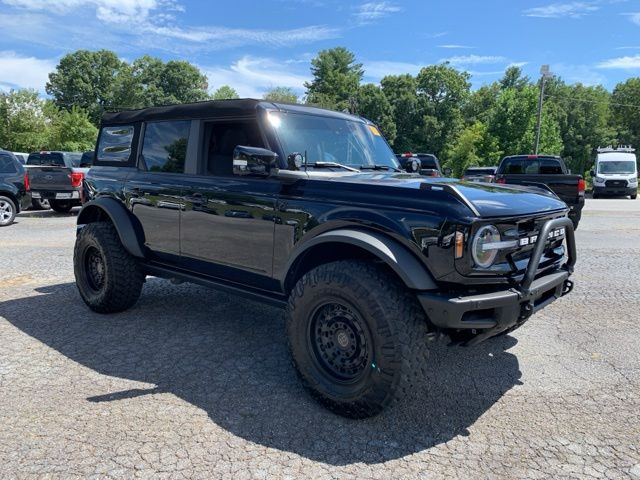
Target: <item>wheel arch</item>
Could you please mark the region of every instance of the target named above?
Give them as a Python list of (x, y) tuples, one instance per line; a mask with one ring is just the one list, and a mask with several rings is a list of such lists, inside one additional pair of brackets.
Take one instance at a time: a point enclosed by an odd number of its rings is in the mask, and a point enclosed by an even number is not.
[(408, 249), (395, 239), (378, 232), (355, 229), (339, 229), (323, 233), (305, 243), (289, 262), (286, 269), (286, 274), (283, 281), (283, 291), (288, 294), (303, 275), (312, 269), (322, 264), (340, 260), (353, 259), (367, 259), (381, 262), (391, 271), (409, 288), (413, 290), (434, 290), (438, 288), (437, 284), (423, 263)]
[(85, 204), (78, 215), (77, 222), (77, 226), (78, 232), (86, 224), (102, 221), (108, 221), (113, 224), (124, 247), (133, 257), (145, 258), (144, 241), (144, 236), (141, 227), (133, 215), (124, 207), (120, 201), (110, 197), (100, 197)]

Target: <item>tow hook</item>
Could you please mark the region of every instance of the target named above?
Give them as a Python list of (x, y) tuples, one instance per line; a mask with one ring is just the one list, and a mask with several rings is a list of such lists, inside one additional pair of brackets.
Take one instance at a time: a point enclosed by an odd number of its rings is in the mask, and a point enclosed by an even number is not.
[(522, 322), (528, 319), (533, 313), (533, 303), (531, 302), (527, 302), (521, 306), (521, 310), (520, 314), (519, 321)]
[(565, 280), (564, 285), (563, 284), (562, 296), (563, 296), (569, 293), (573, 290), (574, 286), (574, 283), (570, 280)]

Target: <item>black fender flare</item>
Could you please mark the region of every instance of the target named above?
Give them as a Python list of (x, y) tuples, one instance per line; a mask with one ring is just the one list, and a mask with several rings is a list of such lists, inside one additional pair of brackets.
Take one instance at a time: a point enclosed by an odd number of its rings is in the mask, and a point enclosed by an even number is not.
[(144, 239), (141, 226), (123, 204), (121, 201), (111, 197), (98, 197), (98, 198), (84, 204), (78, 215), (77, 222), (78, 233), (85, 224), (94, 222), (96, 218), (101, 218), (104, 214), (111, 220), (125, 249), (132, 255), (139, 258), (145, 258)]
[(320, 234), (305, 243), (301, 247), (289, 261), (286, 270), (286, 277), (288, 277), (298, 259), (313, 247), (326, 243), (342, 243), (352, 245), (364, 249), (387, 264), (401, 279), (407, 287), (413, 290), (437, 290), (438, 286), (425, 265), (421, 263), (411, 251), (396, 240), (382, 233), (345, 228), (341, 228)]

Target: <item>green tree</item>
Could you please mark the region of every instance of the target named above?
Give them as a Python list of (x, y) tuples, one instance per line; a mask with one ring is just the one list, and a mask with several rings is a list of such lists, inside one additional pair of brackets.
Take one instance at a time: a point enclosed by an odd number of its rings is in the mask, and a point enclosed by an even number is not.
[(235, 89), (227, 85), (223, 85), (216, 90), (211, 96), (212, 101), (213, 100), (236, 99), (240, 97), (239, 96)]
[(396, 136), (391, 142), (394, 148), (398, 152), (406, 152), (414, 149), (413, 135), (416, 122), (419, 117), (417, 109), (418, 103), (416, 78), (408, 74), (402, 75), (392, 75), (384, 77), (381, 81), (381, 85), (382, 91), (392, 108), (393, 119), (396, 129)]
[(472, 166), (487, 166), (496, 165), (501, 157), (502, 153), (499, 149), (497, 140), (491, 135), (487, 126), (482, 121), (477, 121), (463, 130), (450, 147), (447, 157), (446, 165), (451, 167), (455, 176), (461, 176), (466, 168)]
[(49, 80), (46, 86), (46, 92), (53, 97), (56, 104), (59, 108), (70, 109), (75, 106), (85, 109), (88, 113), (94, 124), (98, 123), (104, 110), (114, 106), (114, 88), (115, 80), (124, 65), (114, 52), (103, 50), (95, 51), (79, 50), (62, 57), (54, 72), (49, 74)]
[(15, 151), (30, 152), (46, 147), (49, 124), (44, 112), (44, 102), (35, 90), (22, 89), (0, 94), (0, 147)]
[(630, 144), (640, 148), (640, 77), (635, 78), (631, 78), (624, 82), (620, 83), (614, 88), (611, 99), (613, 118), (613, 124), (617, 131), (619, 143), (624, 144)]
[(274, 102), (291, 103), (293, 104), (298, 103), (298, 96), (292, 88), (288, 87), (274, 87), (264, 94), (263, 98), (268, 101)]
[(396, 127), (393, 115), (393, 109), (391, 105), (380, 88), (372, 84), (366, 84), (359, 88), (356, 99), (356, 106), (357, 114), (375, 123), (389, 142), (392, 143), (396, 136)]
[(523, 89), (529, 85), (530, 85), (530, 81), (529, 77), (523, 75), (521, 68), (516, 66), (512, 66), (507, 68), (502, 78), (498, 82), (500, 89), (504, 90), (512, 88), (519, 90)]
[(348, 110), (353, 112), (355, 100), (364, 72), (362, 68), (362, 64), (356, 63), (354, 54), (345, 48), (339, 47), (321, 51), (311, 62), (311, 70), (314, 80), (305, 83), (307, 103), (337, 110)]
[(76, 106), (69, 110), (54, 110), (54, 115), (51, 120), (48, 135), (48, 148), (53, 150), (74, 151), (84, 151), (93, 149), (97, 138), (98, 129), (92, 123), (86, 112)]
[(426, 67), (421, 70), (416, 78), (417, 84), (418, 108), (420, 117), (415, 128), (414, 145), (417, 150), (433, 153), (446, 159), (447, 147), (464, 127), (462, 111), (470, 93), (470, 75), (466, 72), (461, 72), (445, 63)]

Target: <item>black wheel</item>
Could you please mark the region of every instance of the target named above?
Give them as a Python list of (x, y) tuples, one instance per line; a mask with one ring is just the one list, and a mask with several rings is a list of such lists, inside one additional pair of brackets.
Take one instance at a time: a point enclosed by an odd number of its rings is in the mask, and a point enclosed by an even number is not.
[(396, 393), (408, 393), (424, 375), (427, 361), (429, 333), (426, 318), (415, 297), (391, 275), (374, 264), (361, 261), (339, 261), (320, 266), (304, 275), (291, 293), (287, 310), (287, 329), (288, 341), (294, 365), (305, 387), (312, 396), (332, 411), (347, 417), (362, 418), (377, 414), (392, 401)]
[(592, 196), (593, 199), (597, 199), (599, 198), (599, 194), (593, 193)]
[(77, 237), (74, 250), (74, 270), (77, 287), (84, 302), (93, 310), (100, 313), (111, 313), (123, 311), (134, 305), (139, 298), (145, 277), (140, 268), (136, 259), (125, 250), (113, 225), (107, 222), (97, 222), (86, 225), (80, 232)]
[(68, 213), (71, 209), (73, 205), (71, 201), (65, 200), (51, 200), (50, 202), (50, 206), (55, 212), (60, 213)]
[(636, 200), (637, 198), (637, 193), (632, 195), (629, 197), (633, 200)]
[(5, 226), (12, 224), (15, 218), (17, 211), (15, 203), (9, 197), (0, 196), (0, 227)]
[(48, 199), (32, 199), (32, 208), (38, 210), (47, 210), (51, 208), (51, 207), (50, 203)]

